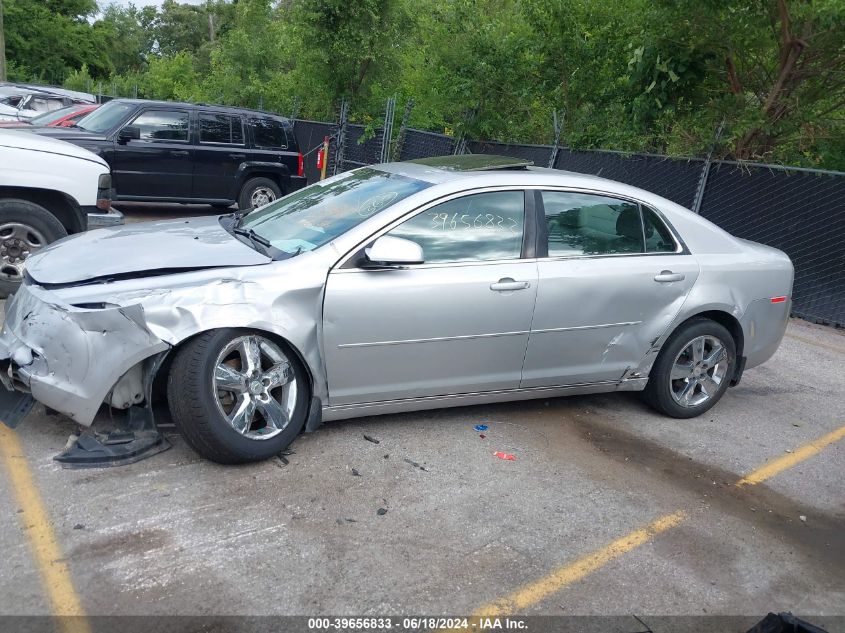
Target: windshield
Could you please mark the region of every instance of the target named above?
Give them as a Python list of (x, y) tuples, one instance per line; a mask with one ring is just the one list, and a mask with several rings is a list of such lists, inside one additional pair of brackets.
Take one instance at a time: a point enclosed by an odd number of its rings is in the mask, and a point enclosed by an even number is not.
[(102, 134), (107, 132), (113, 128), (131, 111), (136, 107), (132, 104), (123, 103), (117, 102), (109, 102), (100, 107), (88, 115), (79, 120), (76, 126), (90, 132)]
[(246, 216), (242, 225), (269, 241), (273, 247), (290, 254), (311, 250), (331, 241), (387, 207), (423, 189), (430, 187), (430, 183), (369, 168), (363, 168), (342, 175), (338, 178), (326, 183), (317, 183), (268, 205)]
[(37, 126), (42, 125), (47, 125), (78, 110), (81, 106), (68, 106), (39, 115), (30, 119), (30, 124)]

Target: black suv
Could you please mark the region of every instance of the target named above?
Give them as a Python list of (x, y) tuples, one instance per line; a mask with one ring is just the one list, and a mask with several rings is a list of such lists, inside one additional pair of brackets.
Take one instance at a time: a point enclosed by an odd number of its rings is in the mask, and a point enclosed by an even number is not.
[(226, 208), (237, 202), (239, 209), (250, 209), (264, 204), (304, 186), (303, 163), (290, 121), (286, 118), (257, 111), (221, 106), (126, 99), (115, 99), (105, 104), (70, 128), (41, 128), (36, 133), (61, 139), (91, 150), (104, 158), (111, 167), (115, 200), (200, 203)]

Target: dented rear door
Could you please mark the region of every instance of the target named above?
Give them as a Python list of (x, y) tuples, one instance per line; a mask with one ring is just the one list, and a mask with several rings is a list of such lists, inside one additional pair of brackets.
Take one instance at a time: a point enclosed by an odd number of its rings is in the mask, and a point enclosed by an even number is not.
[[(665, 330), (678, 312), (698, 275), (699, 267), (693, 256), (688, 254), (635, 254), (630, 256), (580, 257), (542, 260), (538, 262), (539, 278), (535, 311), (523, 371), (521, 387), (564, 385), (620, 380), (628, 369), (636, 367), (651, 345)], [(676, 281), (666, 281), (666, 270), (675, 276)]]

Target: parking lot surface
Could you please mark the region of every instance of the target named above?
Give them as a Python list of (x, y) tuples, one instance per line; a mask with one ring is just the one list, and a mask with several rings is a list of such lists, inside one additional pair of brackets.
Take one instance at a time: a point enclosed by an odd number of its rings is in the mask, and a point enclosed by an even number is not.
[[(481, 611), (550, 614), (748, 615), (790, 610), (797, 614), (845, 616), (845, 370), (844, 332), (792, 319), (780, 350), (766, 365), (753, 369), (704, 417), (688, 420), (665, 419), (647, 408), (634, 393), (575, 397), (375, 417), (328, 424), (294, 442), (291, 456), (245, 467), (224, 467), (199, 459), (169, 425), (163, 427), (174, 448), (142, 462), (114, 469), (64, 470), (52, 461), (77, 427), (65, 417), (47, 416), (39, 404), (19, 428), (0, 437), (6, 475), (0, 482), (0, 542), (5, 558), (0, 583), (0, 614), (49, 614), (57, 610), (56, 586), (77, 597), (81, 610), (90, 614), (468, 614)], [(126, 207), (129, 220), (185, 211)], [(60, 561), (37, 555), (43, 538), (54, 538)], [(42, 501), (44, 526), (26, 505), (34, 495)], [(497, 450), (515, 455), (514, 462), (496, 458)], [(760, 481), (737, 483), (757, 472)]]

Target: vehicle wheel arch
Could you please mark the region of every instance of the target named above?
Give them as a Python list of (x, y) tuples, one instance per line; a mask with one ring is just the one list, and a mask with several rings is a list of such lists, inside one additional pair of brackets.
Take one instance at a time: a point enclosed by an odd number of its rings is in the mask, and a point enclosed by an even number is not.
[(228, 328), (213, 327), (199, 330), (173, 344), (153, 379), (153, 387), (152, 391), (154, 400), (159, 400), (166, 394), (168, 377), (174, 360), (180, 349), (199, 336), (220, 329), (230, 329), (245, 332), (251, 332), (265, 336), (281, 346), (287, 351), (291, 352), (304, 371), (306, 376), (309, 399), (313, 396), (316, 390), (315, 377), (315, 370), (298, 347), (287, 338), (275, 331), (255, 326), (233, 326)]
[(249, 179), (262, 177), (270, 180), (281, 188), (283, 196), (286, 192), (290, 174), (286, 166), (281, 164), (272, 168), (266, 165), (251, 165), (247, 164), (241, 166), (238, 171), (237, 186), (237, 194)]
[(55, 216), (69, 234), (79, 233), (85, 230), (87, 222), (76, 201), (65, 193), (53, 190), (24, 187), (8, 187), (2, 186), (0, 190), (0, 199), (14, 198), (25, 200), (43, 207)]
[(729, 310), (714, 308), (700, 311), (690, 315), (676, 325), (668, 335), (670, 335), (691, 320), (698, 318), (705, 318), (720, 324), (727, 329), (732, 336), (735, 344), (737, 358), (742, 358), (744, 347), (744, 333), (740, 321)]

